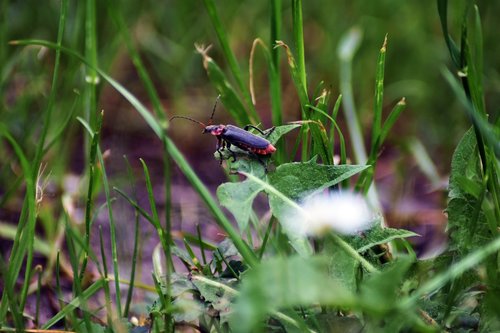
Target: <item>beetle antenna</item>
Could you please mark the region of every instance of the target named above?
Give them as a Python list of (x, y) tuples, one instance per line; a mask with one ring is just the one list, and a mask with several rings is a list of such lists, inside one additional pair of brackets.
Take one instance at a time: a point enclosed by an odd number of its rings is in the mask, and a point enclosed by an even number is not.
[(215, 113), (218, 102), (220, 99), (221, 95), (219, 94), (216, 99), (213, 109), (211, 116), (209, 119), (209, 124), (211, 124), (213, 119), (213, 117)]
[(173, 121), (171, 120), (178, 118), (185, 119), (191, 121), (200, 125), (204, 128), (207, 126), (203, 123), (199, 121), (189, 117), (183, 116), (174, 116), (170, 118), (169, 121)]

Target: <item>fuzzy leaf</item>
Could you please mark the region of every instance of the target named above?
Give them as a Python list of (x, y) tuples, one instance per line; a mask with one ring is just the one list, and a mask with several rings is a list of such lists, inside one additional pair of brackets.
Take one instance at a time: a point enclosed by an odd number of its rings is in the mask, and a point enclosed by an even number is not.
[(472, 178), (474, 175), (477, 176), (474, 165), (477, 165), (477, 159), (473, 158), (476, 154), (476, 148), (477, 144), (473, 130), (469, 129), (464, 135), (454, 152), (451, 164), (451, 171), (449, 183), (449, 192), (448, 196), (450, 199), (459, 198), (464, 198), (465, 193), (459, 179), (465, 176)]
[(406, 230), (402, 229), (386, 228), (381, 227), (380, 223), (376, 223), (374, 227), (369, 230), (365, 232), (360, 236), (353, 236), (348, 238), (348, 242), (359, 252), (363, 252), (369, 249), (374, 246), (382, 244), (387, 243), (395, 239), (413, 237), (420, 235), (411, 231)]
[(230, 282), (235, 280), (220, 279), (215, 283), (211, 283), (210, 280), (201, 279), (194, 275), (192, 278), (193, 283), (197, 288), (203, 298), (208, 305), (210, 305), (217, 311), (220, 318), (220, 325), (224, 324), (228, 320), (228, 316), (231, 310), (232, 302), (234, 295), (223, 288), (223, 285), (230, 284)]
[(259, 331), (256, 326), (270, 313), (279, 309), (317, 304), (349, 307), (355, 300), (354, 295), (328, 275), (328, 259), (321, 257), (312, 257), (308, 258), (294, 257), (283, 258), (279, 257), (261, 263), (246, 274), (241, 286), (241, 292), (236, 301), (233, 314), (230, 319), (231, 327), (236, 328), (238, 332), (252, 332)]
[[(403, 281), (403, 279), (413, 263), (413, 257), (401, 257), (390, 263), (383, 271), (372, 274), (364, 280), (360, 287), (360, 301), (365, 309), (369, 309), (371, 313), (380, 315), (382, 317), (394, 309), (395, 305), (397, 304), (398, 292), (399, 287)], [(383, 299), (383, 303), (379, 301)]]
[(365, 169), (369, 167), (364, 165), (325, 165), (317, 164), (314, 158), (307, 162), (300, 162), (283, 164), (277, 168), (276, 172), (269, 175), (269, 181), (271, 185), (288, 197), (294, 200), (298, 200), (312, 193), (329, 187), (337, 184), (344, 180), (349, 178)]
[(474, 249), (483, 245), (491, 239), (492, 235), (488, 227), (485, 215), (481, 209), (482, 202), (479, 202), (478, 195), (484, 191), (484, 186), (481, 182), (479, 160), (476, 149), (477, 144), (474, 132), (471, 128), (465, 134), (456, 149), (452, 158), (450, 179), (449, 184), (449, 199), (448, 206), (446, 210), (448, 214), (448, 226), (450, 237), (450, 245), (462, 255)]
[(357, 289), (357, 283), (356, 279), (359, 267), (360, 266), (359, 261), (356, 260), (343, 249), (339, 247), (337, 243), (327, 239), (324, 246), (324, 252), (327, 253), (330, 259), (329, 268), (329, 273), (331, 277), (337, 281), (348, 290), (355, 293)]
[(248, 180), (236, 183), (225, 183), (219, 186), (217, 190), (217, 196), (221, 205), (227, 208), (234, 216), (238, 224), (240, 231), (246, 230), (250, 216), (252, 212), (252, 205), (255, 198), (263, 189), (260, 185)]

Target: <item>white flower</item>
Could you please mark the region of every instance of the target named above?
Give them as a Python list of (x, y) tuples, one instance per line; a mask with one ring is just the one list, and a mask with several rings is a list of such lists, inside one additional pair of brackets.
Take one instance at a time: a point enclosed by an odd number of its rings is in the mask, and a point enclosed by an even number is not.
[(297, 209), (284, 222), (286, 228), (294, 233), (311, 236), (320, 236), (331, 231), (346, 235), (351, 235), (367, 229), (371, 227), (375, 220), (373, 214), (366, 201), (361, 195), (348, 192), (337, 192), (328, 194), (322, 193), (313, 195), (305, 199), (301, 204), (301, 209)]

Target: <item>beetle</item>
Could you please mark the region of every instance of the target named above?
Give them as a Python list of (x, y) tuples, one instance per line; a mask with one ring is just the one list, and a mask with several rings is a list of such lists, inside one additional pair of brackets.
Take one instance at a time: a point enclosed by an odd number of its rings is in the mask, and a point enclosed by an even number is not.
[[(234, 163), (236, 160), (236, 155), (234, 151), (230, 150), (231, 144), (249, 153), (253, 156), (263, 165), (267, 173), (267, 167), (260, 157), (267, 156), (275, 152), (276, 148), (266, 138), (274, 131), (275, 127), (273, 127), (267, 131), (263, 131), (252, 125), (246, 125), (243, 129), (233, 125), (225, 125), (221, 124), (217, 125), (211, 125), (212, 121), (220, 95), (219, 95), (216, 100), (208, 125), (189, 117), (181, 116), (174, 116), (170, 118), (170, 121), (177, 118), (185, 119), (197, 123), (203, 127), (202, 134), (209, 133), (217, 138), (216, 150), (219, 154), (221, 165), (223, 158), (222, 151), (225, 147), (229, 151)], [(251, 128), (256, 130), (265, 137), (258, 136), (248, 131)]]

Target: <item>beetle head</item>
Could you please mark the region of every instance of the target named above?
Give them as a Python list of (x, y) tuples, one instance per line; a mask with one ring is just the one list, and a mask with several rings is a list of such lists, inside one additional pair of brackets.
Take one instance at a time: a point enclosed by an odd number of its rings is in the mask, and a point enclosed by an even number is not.
[(209, 125), (208, 127), (207, 125), (203, 131), (203, 133), (209, 133), (215, 136), (218, 136), (222, 134), (225, 128), (225, 126), (223, 125)]

